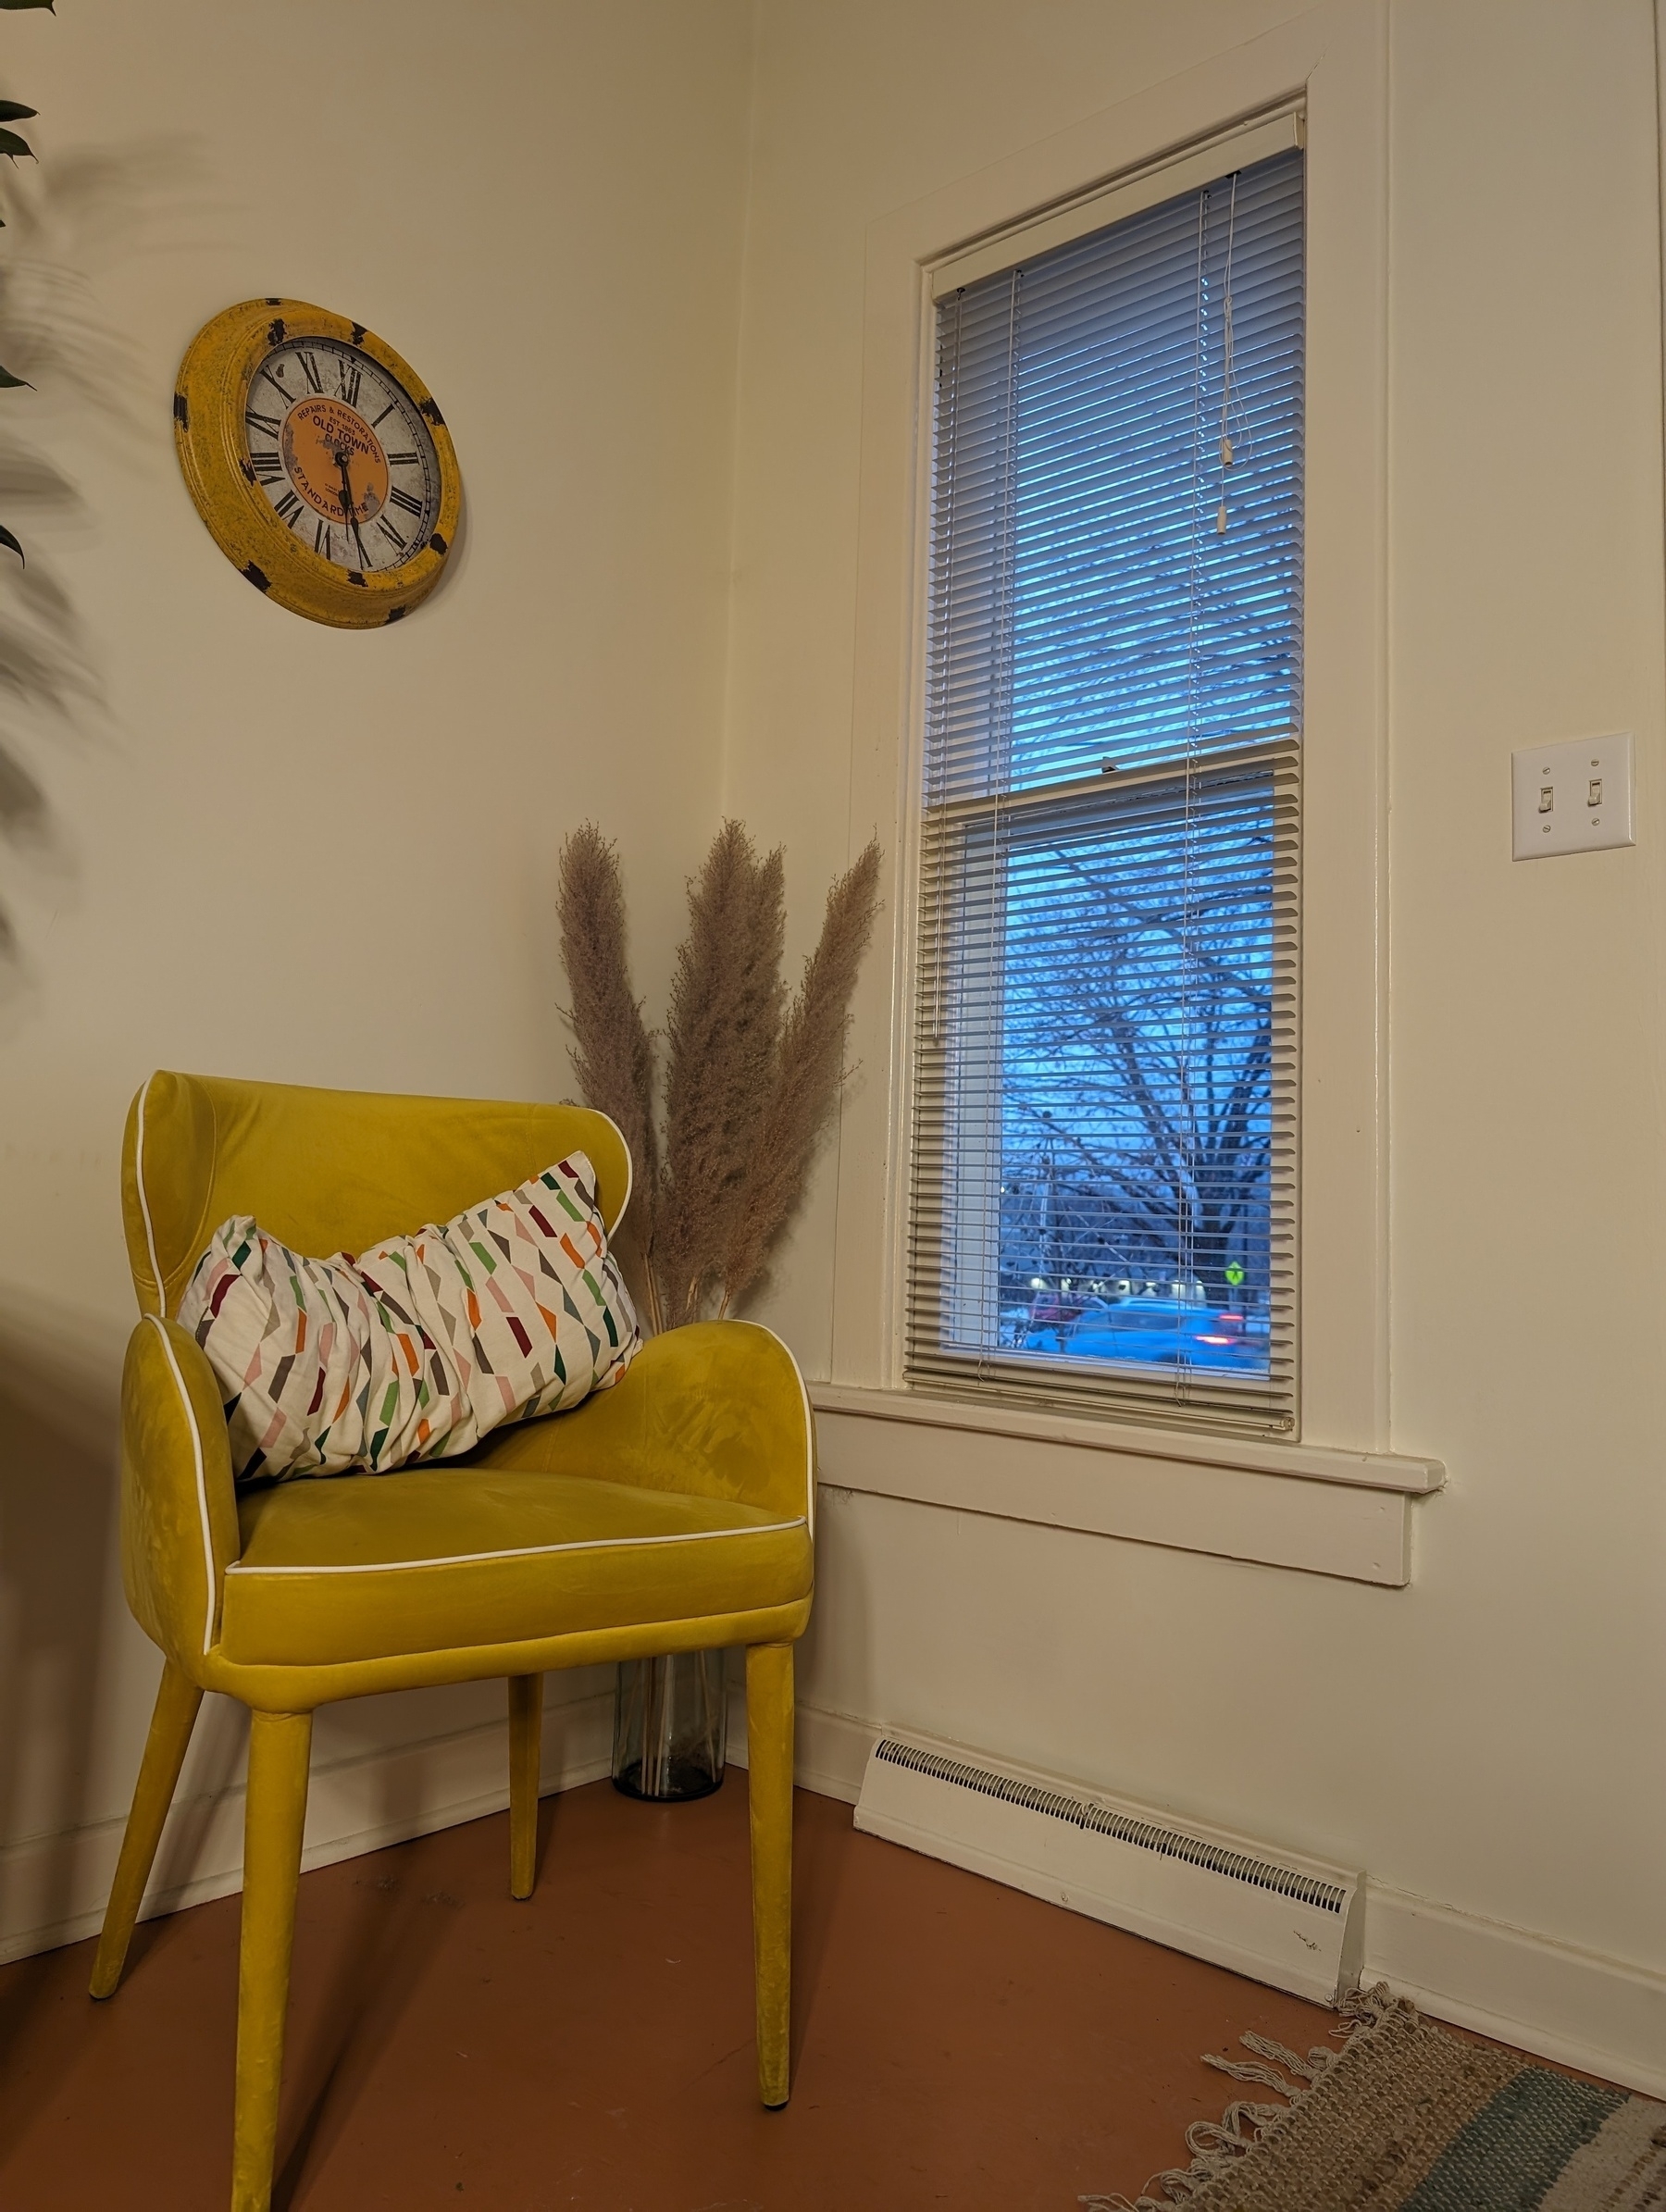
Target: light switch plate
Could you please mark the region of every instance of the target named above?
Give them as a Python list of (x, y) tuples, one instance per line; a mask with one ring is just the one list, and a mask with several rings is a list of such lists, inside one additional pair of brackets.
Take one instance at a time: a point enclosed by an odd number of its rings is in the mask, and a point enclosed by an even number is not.
[(1513, 859), (1525, 860), (1634, 844), (1633, 734), (1625, 732), (1516, 750), (1512, 754)]

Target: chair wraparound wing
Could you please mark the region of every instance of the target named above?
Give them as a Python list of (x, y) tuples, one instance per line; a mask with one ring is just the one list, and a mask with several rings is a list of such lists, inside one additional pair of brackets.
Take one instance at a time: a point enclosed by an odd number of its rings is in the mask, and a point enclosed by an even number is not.
[(517, 1643), (705, 1615), (724, 1617), (807, 1604), (813, 1588), (814, 1434), (793, 1360), (769, 1331), (740, 1321), (697, 1324), (647, 1343), (619, 1383), (568, 1412), (504, 1428), (471, 1455), (379, 1475), (300, 1480), (235, 1494), (217, 1383), (198, 1345), (177, 1323), (145, 1319), (132, 1333), (124, 1396), (123, 1551), (130, 1604), (153, 1638), (206, 1687), (231, 1688), (227, 1669), (378, 1664), (380, 1688), (392, 1656)]
[(131, 1332), (122, 1386), (121, 1522), (124, 1584), (131, 1611), (155, 1643), (199, 1680), (204, 1657), (218, 1639), (223, 1575), (242, 1548), (228, 1435), (218, 1382), (201, 1348), (180, 1324), (147, 1316)]
[(593, 1395), (573, 1415), (502, 1429), (483, 1446), (478, 1462), (487, 1466), (537, 1468), (552, 1473), (606, 1474), (609, 1479), (753, 1506), (781, 1517), (802, 1516), (814, 1526), (813, 1421), (802, 1380), (792, 1357), (773, 1333), (752, 1323), (718, 1322), (690, 1324), (648, 1341), (617, 1387)]

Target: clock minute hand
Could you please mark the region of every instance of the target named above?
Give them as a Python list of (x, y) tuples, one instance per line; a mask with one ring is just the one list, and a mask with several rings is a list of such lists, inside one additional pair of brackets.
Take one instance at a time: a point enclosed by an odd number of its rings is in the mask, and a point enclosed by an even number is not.
[(335, 456), (342, 479), (344, 519), (351, 528), (359, 551), (362, 567), (367, 568), (369, 565), (365, 550), (350, 479), (350, 457), (346, 449), (341, 449)]

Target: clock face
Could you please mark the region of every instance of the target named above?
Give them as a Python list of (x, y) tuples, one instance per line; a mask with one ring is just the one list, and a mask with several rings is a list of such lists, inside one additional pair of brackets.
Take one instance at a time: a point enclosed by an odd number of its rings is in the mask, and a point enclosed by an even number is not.
[(389, 369), (350, 342), (321, 336), (290, 338), (267, 350), (252, 375), (243, 418), (249, 476), (264, 491), (277, 519), (310, 549), (343, 572), (364, 576), (400, 568), (428, 546), (436, 528), (441, 498), (441, 471), (433, 440), (420, 408)]

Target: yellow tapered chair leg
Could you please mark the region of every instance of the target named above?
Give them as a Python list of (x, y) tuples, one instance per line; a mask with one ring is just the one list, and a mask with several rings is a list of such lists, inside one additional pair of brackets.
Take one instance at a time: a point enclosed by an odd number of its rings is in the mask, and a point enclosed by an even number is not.
[(312, 1715), (255, 1712), (251, 1716), (241, 1939), (231, 2212), (269, 2212), (298, 1880), (307, 1792)]
[(762, 2102), (770, 2108), (786, 2105), (789, 2092), (791, 1850), (794, 1713), (792, 1646), (751, 1647), (747, 1653), (747, 1706), (750, 1813), (759, 2081)]
[(521, 1901), (531, 1896), (535, 1885), (541, 1757), (542, 1673), (508, 1678), (510, 1740), (510, 1819), (511, 1896)]
[(101, 1999), (112, 1995), (120, 1981), (134, 1927), (204, 1694), (170, 1659), (165, 1665), (90, 1983), (92, 1996)]

